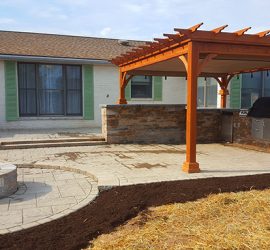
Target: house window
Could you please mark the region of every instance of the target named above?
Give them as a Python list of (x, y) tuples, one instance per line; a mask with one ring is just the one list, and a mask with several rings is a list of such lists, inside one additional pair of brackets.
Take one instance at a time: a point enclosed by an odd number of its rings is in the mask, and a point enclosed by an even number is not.
[(217, 82), (213, 80), (210, 78), (203, 78), (199, 77), (198, 80), (198, 86), (197, 105), (199, 107), (216, 107), (217, 105)]
[(131, 81), (131, 98), (152, 98), (152, 76), (134, 76)]
[(266, 72), (256, 72), (252, 73), (246, 73), (242, 75), (241, 97), (241, 108), (250, 108), (253, 104), (259, 97), (270, 96), (270, 77), (268, 73)]
[(255, 101), (257, 99), (262, 96), (262, 72), (257, 72), (250, 74), (250, 73), (242, 75), (242, 79), (241, 98), (241, 107), (244, 108), (250, 108)]
[(71, 115), (73, 116), (82, 115), (82, 87), (81, 66), (75, 65), (38, 64), (30, 63), (18, 63), (19, 96), (20, 116), (51, 116), (62, 115), (66, 116)]

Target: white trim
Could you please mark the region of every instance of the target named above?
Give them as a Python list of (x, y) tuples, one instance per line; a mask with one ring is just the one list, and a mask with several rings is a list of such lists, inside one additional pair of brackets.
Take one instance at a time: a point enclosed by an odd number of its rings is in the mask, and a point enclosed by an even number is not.
[(21, 117), (20, 116), (19, 121), (25, 121), (42, 120), (83, 120), (83, 117), (81, 116), (46, 116), (42, 117), (38, 116), (40, 117)]
[(85, 64), (112, 65), (112, 63), (106, 60), (90, 59), (70, 58), (53, 57), (41, 56), (30, 56), (10, 55), (6, 55), (0, 54), (0, 60), (7, 60), (33, 62), (49, 62), (63, 64), (71, 63), (74, 64)]

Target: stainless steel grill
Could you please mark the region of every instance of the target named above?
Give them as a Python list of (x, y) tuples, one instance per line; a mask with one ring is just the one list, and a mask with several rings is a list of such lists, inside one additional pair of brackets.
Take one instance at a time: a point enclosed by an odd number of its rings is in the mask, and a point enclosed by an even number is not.
[(259, 98), (253, 105), (248, 114), (248, 116), (252, 117), (252, 129), (251, 133), (252, 135), (255, 139), (270, 140), (270, 97), (262, 97), (264, 98)]

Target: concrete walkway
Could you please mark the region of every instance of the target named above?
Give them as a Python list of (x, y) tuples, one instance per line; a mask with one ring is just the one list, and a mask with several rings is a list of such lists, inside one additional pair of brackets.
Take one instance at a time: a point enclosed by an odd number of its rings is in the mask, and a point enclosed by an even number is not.
[(15, 164), (28, 164), (38, 166), (50, 166), (72, 168), (79, 169), (95, 176), (98, 180), (98, 185), (101, 187), (124, 185), (130, 185), (140, 183), (144, 183), (201, 178), (252, 175), (266, 173), (270, 173), (270, 153), (265, 153), (237, 148), (220, 144), (203, 144), (198, 146), (198, 159), (202, 172), (197, 174), (186, 174), (181, 171), (181, 166), (185, 158), (185, 145), (173, 146), (175, 145), (110, 145), (83, 147), (57, 148), (28, 149), (20, 150), (8, 150), (0, 151), (0, 161), (9, 162)]

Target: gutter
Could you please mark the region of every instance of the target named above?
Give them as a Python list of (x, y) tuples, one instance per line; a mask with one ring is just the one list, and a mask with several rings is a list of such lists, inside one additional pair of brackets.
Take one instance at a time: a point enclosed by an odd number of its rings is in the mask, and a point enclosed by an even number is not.
[(63, 63), (82, 64), (87, 64), (106, 65), (112, 65), (112, 63), (106, 60), (91, 59), (87, 59), (67, 58), (55, 57), (31, 56), (11, 55), (0, 54), (0, 60), (8, 60), (34, 62), (42, 62), (59, 63), (59, 64)]

